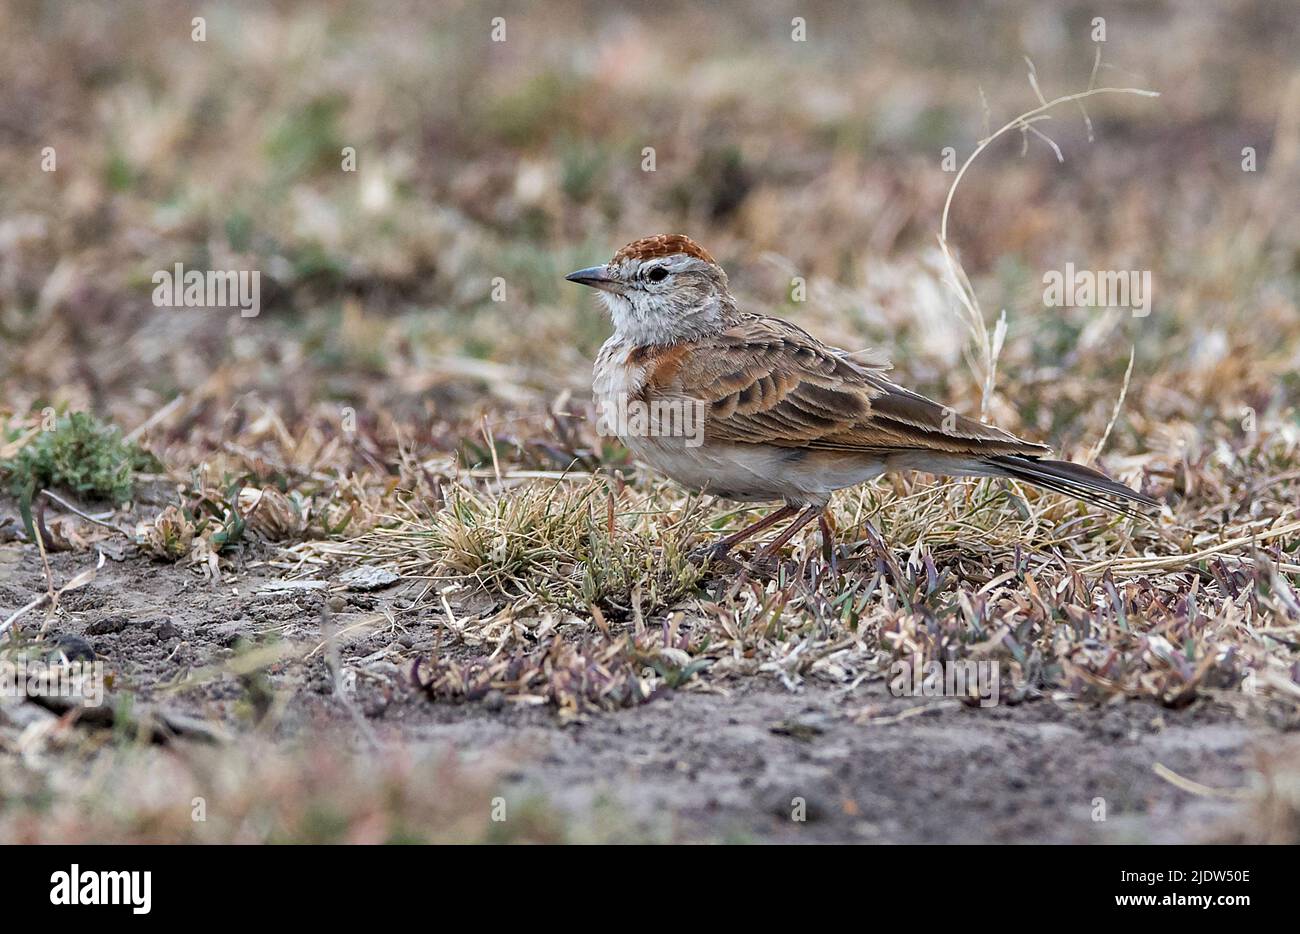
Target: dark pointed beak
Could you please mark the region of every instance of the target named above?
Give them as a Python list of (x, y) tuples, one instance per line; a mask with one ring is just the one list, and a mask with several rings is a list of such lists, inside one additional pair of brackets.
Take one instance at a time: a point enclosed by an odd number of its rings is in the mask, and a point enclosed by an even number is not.
[(565, 280), (610, 292), (621, 292), (621, 283), (617, 279), (609, 275), (606, 266), (600, 265), (578, 270), (567, 275)]

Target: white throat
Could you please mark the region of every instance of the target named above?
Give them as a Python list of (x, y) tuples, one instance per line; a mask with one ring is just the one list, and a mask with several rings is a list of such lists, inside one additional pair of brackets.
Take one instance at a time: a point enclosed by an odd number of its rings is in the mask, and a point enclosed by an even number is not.
[(610, 315), (616, 336), (624, 342), (634, 346), (660, 343), (663, 338), (663, 329), (657, 326), (658, 322), (651, 321), (638, 313), (638, 309), (623, 295), (602, 291), (599, 296)]
[(616, 336), (631, 346), (668, 345), (691, 340), (698, 340), (720, 330), (724, 315), (721, 301), (712, 299), (703, 305), (690, 309), (678, 309), (671, 313), (648, 313), (622, 295), (601, 291), (600, 297), (610, 314)]

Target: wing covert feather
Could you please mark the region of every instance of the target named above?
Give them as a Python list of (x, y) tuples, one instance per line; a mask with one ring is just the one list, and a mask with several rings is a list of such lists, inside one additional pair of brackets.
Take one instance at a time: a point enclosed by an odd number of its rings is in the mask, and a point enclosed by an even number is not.
[(957, 453), (1043, 455), (1048, 448), (1021, 440), (1000, 429), (956, 414), (953, 410), (893, 383), (883, 375), (884, 367), (857, 363), (841, 350), (824, 345), (793, 324), (764, 316), (746, 316), (722, 333), (703, 342), (671, 348), (651, 362), (645, 392), (652, 398), (695, 398), (708, 406), (704, 437), (709, 441), (846, 451), (891, 452), (924, 449)]

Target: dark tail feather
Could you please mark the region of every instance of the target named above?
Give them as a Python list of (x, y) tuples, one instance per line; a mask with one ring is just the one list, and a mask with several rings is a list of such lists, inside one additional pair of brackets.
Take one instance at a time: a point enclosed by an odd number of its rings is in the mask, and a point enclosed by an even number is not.
[(1159, 507), (1158, 501), (1111, 479), (1098, 471), (1074, 463), (1013, 455), (988, 457), (984, 462), (1009, 477), (1094, 504), (1110, 511), (1134, 518), (1144, 515), (1145, 510)]

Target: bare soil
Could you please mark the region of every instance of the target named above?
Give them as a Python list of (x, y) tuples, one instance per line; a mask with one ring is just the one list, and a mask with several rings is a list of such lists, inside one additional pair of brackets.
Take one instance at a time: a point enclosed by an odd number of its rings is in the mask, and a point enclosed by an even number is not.
[[(1229, 798), (1188, 793), (1156, 774), (1156, 763), (1208, 787), (1234, 790), (1249, 783), (1257, 752), (1286, 735), (1268, 724), (1246, 720), (1209, 700), (1175, 711), (1140, 701), (1098, 708), (1050, 699), (988, 709), (890, 696), (883, 680), (848, 690), (810, 683), (792, 692), (773, 679), (728, 682), (725, 694), (676, 691), (642, 706), (562, 724), (546, 707), (522, 707), (498, 696), (473, 704), (436, 704), (410, 687), (410, 665), (433, 647), (444, 617), (431, 611), (403, 609), (408, 596), (400, 586), (376, 593), (341, 593), (347, 604), (332, 616), (344, 667), (356, 676), (347, 686), (365, 728), (336, 696), (320, 643), (321, 607), (328, 596), (320, 589), (271, 589), (279, 575), (252, 570), (213, 584), (181, 568), (131, 557), (107, 563), (90, 586), (66, 595), (46, 637), (82, 636), (114, 676), (113, 692), (131, 692), (137, 703), (216, 721), (237, 738), (253, 728), (260, 695), (288, 698), (275, 713), (278, 738), (323, 727), (342, 732), (361, 751), (364, 734), (421, 751), (453, 751), (461, 760), (508, 762), (505, 781), (523, 796), (535, 796), (601, 838), (666, 841), (975, 842), (1118, 842), (1177, 843), (1230, 838), (1243, 815)], [(46, 588), (39, 556), (29, 545), (0, 544), (0, 615), (6, 615)], [(182, 692), (167, 687), (258, 643), (300, 647), (265, 669), (263, 683), (224, 675)], [(86, 554), (50, 556), (56, 582), (65, 581), (89, 564)], [(395, 624), (348, 630), (383, 606), (394, 609)], [(29, 635), (40, 625), (37, 614), (24, 620)]]

